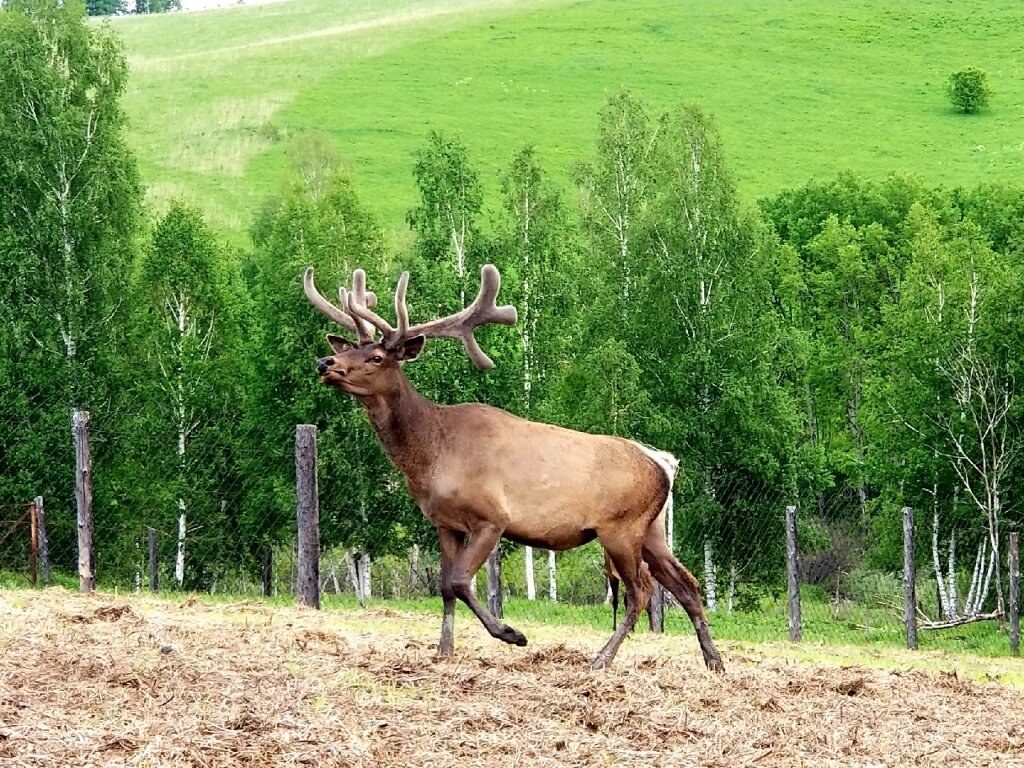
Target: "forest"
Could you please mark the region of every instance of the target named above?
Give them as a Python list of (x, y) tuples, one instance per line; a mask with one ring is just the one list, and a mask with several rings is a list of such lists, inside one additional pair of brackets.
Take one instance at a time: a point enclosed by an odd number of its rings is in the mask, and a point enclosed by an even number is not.
[[(71, 575), (76, 566), (71, 411), (88, 410), (92, 419), (99, 584), (132, 586), (141, 568), (146, 529), (159, 530), (167, 578), (182, 589), (208, 591), (259, 581), (266, 553), (291, 551), (295, 534), (294, 440), (296, 424), (318, 425), (322, 536), (325, 557), (420, 558), (428, 570), (437, 539), (378, 446), (359, 404), (321, 386), (314, 372), (330, 327), (302, 296), (302, 272), (313, 264), (320, 287), (331, 292), (361, 267), (386, 308), (401, 271), (411, 272), (408, 301), (414, 322), (457, 311), (477, 291), (481, 265), (495, 263), (503, 276), (499, 301), (518, 307), (518, 325), (480, 333), (495, 369), (479, 373), (457, 344), (434, 340), (407, 372), (420, 393), (442, 403), (480, 400), (534, 420), (640, 440), (680, 458), (673, 545), (705, 585), (708, 600), (754, 600), (784, 588), (784, 507), (799, 506), (805, 578), (838, 595), (866, 574), (901, 570), (903, 505), (917, 509), (919, 564), (933, 584), (936, 619), (1003, 609), (1007, 534), (1019, 528), (1021, 400), (1015, 387), (1024, 363), (1024, 187), (1005, 182), (941, 188), (905, 174), (870, 180), (849, 172), (778, 192), (749, 205), (738, 193), (718, 124), (700, 105), (682, 98), (670, 110), (655, 110), (627, 88), (613, 93), (593, 119), (598, 139), (567, 184), (554, 182), (535, 145), (509, 146), (498, 193), (489, 196), (478, 165), (459, 133), (426, 130), (408, 184), (418, 200), (407, 212), (408, 238), (394, 247), (330, 140), (310, 132), (291, 141), (289, 176), (253, 217), (243, 246), (217, 232), (202, 209), (181, 201), (153, 209), (126, 137), (122, 100), (130, 72), (121, 44), (109, 26), (86, 23), (83, 6), (26, 0), (0, 10), (0, 441), (0, 508), (45, 496), (54, 570)], [(589, 562), (559, 554), (559, 590), (584, 602), (604, 599)], [(506, 571), (509, 590), (531, 594), (546, 568), (512, 545), (506, 555), (531, 564)], [(0, 540), (0, 571), (23, 570), (24, 543)]]

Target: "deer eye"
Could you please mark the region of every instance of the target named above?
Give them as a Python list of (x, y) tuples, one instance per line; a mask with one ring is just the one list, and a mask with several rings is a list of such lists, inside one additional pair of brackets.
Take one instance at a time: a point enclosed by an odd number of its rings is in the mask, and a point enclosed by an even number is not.
[(370, 357), (370, 362), (376, 364), (381, 364), (384, 360), (383, 356), (378, 354)]

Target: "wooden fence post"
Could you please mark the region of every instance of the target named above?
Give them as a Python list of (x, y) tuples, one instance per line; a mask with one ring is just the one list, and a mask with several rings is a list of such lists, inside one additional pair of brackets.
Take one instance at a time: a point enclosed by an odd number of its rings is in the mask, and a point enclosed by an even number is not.
[(94, 527), (92, 501), (92, 472), (89, 439), (89, 426), (90, 414), (86, 411), (74, 410), (72, 416), (72, 420), (76, 465), (75, 491), (77, 511), (78, 547), (78, 569), (80, 581), (80, 592), (92, 592), (95, 588), (95, 572), (93, 558), (93, 537)]
[(1010, 532), (1008, 541), (1009, 553), (1009, 603), (1010, 643), (1011, 653), (1015, 656), (1019, 656), (1019, 641), (1020, 637), (1019, 616), (1020, 571), (1018, 533)]
[(315, 609), (320, 609), (318, 479), (317, 474), (317, 430), (315, 425), (297, 425), (295, 446), (298, 532), (297, 539), (298, 597), (301, 604)]
[(796, 524), (797, 506), (791, 505), (786, 507), (786, 536), (787, 558), (788, 602), (789, 626), (789, 637), (792, 642), (799, 642), (802, 638), (802, 624), (799, 581), (799, 555)]
[(45, 520), (43, 496), (35, 496), (34, 502), (33, 500), (36, 528), (36, 536), (39, 568), (42, 581), (44, 585), (49, 585), (51, 576)]
[(262, 568), (262, 593), (264, 597), (270, 597), (272, 594), (273, 578), (273, 550), (269, 543), (264, 545)]
[(36, 511), (36, 507), (34, 502), (28, 504), (28, 513), (30, 524), (29, 558), (30, 572), (30, 582), (32, 586), (36, 586), (38, 579), (38, 533)]
[(904, 544), (904, 603), (906, 635), (906, 644), (908, 649), (916, 649), (918, 645), (917, 636), (916, 595), (916, 572), (914, 552), (914, 520), (912, 507), (906, 506), (902, 508)]
[(487, 596), (489, 609), (493, 615), (499, 619), (503, 617), (503, 603), (501, 577), (501, 563), (500, 542), (495, 545), (487, 560)]
[(665, 606), (666, 602), (664, 589), (659, 582), (655, 582), (654, 588), (648, 606), (648, 611), (651, 631), (655, 633), (664, 633), (664, 622)]
[(159, 588), (158, 557), (157, 554), (157, 531), (151, 527), (147, 527), (148, 553), (149, 586), (152, 593), (156, 593)]

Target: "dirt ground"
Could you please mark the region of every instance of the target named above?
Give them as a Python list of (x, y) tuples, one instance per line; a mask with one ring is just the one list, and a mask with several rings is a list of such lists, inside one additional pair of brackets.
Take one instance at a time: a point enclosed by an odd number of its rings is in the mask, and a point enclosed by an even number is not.
[(0, 593), (0, 765), (23, 766), (533, 766), (1024, 766), (1024, 691), (997, 683), (972, 681), (959, 674), (788, 663), (723, 647), (728, 672), (716, 676), (704, 670), (694, 641), (632, 638), (611, 670), (592, 673), (587, 663), (602, 641), (599, 635), (547, 628), (527, 649), (507, 647), (488, 638), (469, 619), (456, 622), (457, 655), (449, 661), (434, 661), (434, 618), (379, 609), (355, 613), (269, 607), (256, 602), (210, 605), (191, 598), (183, 603), (105, 595), (83, 596), (60, 589)]

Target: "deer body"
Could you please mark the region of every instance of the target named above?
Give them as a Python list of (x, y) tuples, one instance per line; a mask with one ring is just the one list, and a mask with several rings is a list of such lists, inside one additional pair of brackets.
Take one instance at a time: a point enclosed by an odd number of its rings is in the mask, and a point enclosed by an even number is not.
[[(409, 328), (404, 298), (408, 275), (403, 273), (396, 294), (397, 330), (370, 310), (376, 299), (365, 291), (365, 277), (359, 269), (353, 276), (353, 292), (339, 291), (345, 313), (325, 300), (313, 286), (311, 269), (306, 272), (305, 292), (317, 308), (359, 336), (358, 344), (337, 336), (327, 336), (335, 355), (318, 360), (317, 371), (324, 383), (354, 395), (366, 409), (370, 421), (389, 458), (405, 476), (410, 495), (439, 532), (444, 613), (438, 655), (450, 655), (454, 648), (453, 624), (456, 598), (466, 603), (493, 636), (511, 644), (526, 645), (526, 636), (498, 620), (478, 601), (469, 584), (502, 536), (523, 544), (554, 550), (572, 549), (598, 537), (627, 590), (626, 616), (591, 665), (597, 669), (610, 663), (650, 596), (653, 576), (669, 589), (691, 616), (707, 667), (721, 671), (723, 666), (711, 639), (695, 579), (672, 555), (665, 542), (664, 511), (669, 501), (676, 465), (673, 457), (621, 438), (588, 434), (526, 420), (484, 404), (439, 405), (418, 394), (401, 368), (419, 355), (427, 336), (459, 337), (478, 367), (489, 367), (490, 361), (472, 338), (472, 328), (485, 322), (513, 323), (515, 308), (494, 306), (499, 280), (496, 268), (484, 267), (480, 296), (460, 314)], [(384, 338), (377, 343), (373, 327), (382, 331)]]

